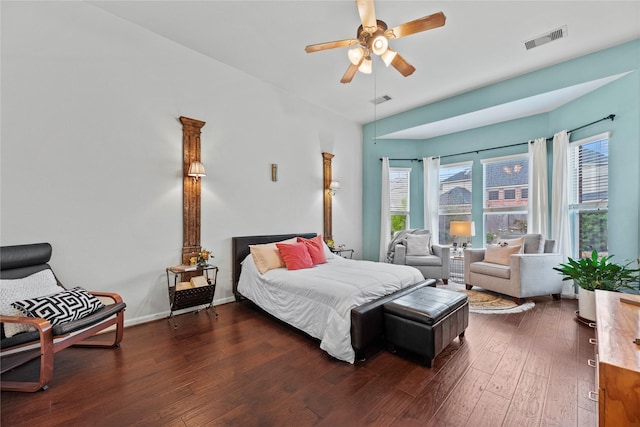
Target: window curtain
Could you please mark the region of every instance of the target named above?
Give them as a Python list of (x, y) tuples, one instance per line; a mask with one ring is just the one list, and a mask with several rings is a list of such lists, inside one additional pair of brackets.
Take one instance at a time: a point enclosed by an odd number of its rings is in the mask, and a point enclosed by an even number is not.
[(439, 176), (440, 158), (423, 158), (423, 166), (424, 170), (423, 174), (424, 184), (424, 228), (430, 230), (432, 238), (432, 243), (438, 243), (439, 233)]
[[(555, 134), (553, 140), (553, 163), (552, 186), (552, 237), (556, 242), (558, 251), (562, 256), (562, 261), (566, 262), (568, 257), (572, 256), (572, 246), (569, 216), (569, 148), (569, 133), (565, 130)], [(563, 289), (563, 294), (575, 294), (571, 281), (565, 281), (565, 285)]]
[(549, 223), (548, 202), (547, 157), (546, 138), (538, 138), (529, 144), (528, 149), (529, 190), (528, 197), (528, 233), (549, 236), (548, 221)]
[(379, 259), (380, 262), (386, 262), (387, 258), (388, 245), (390, 241), (390, 194), (389, 171), (389, 157), (383, 157), (382, 160), (381, 183), (381, 211), (380, 236)]

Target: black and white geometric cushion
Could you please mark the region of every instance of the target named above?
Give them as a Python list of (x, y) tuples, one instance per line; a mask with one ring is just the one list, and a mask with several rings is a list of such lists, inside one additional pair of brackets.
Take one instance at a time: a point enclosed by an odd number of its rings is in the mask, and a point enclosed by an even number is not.
[(59, 293), (47, 296), (33, 298), (12, 303), (12, 306), (24, 313), (27, 316), (40, 318), (44, 318), (50, 322), (52, 326), (68, 322), (82, 318), (105, 306), (99, 300), (84, 289), (80, 287), (76, 287)]

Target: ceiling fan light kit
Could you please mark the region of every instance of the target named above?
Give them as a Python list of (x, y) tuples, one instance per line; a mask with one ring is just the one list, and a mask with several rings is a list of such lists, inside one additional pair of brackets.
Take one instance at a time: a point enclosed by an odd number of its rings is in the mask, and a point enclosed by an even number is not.
[(316, 44), (306, 46), (305, 51), (309, 53), (341, 47), (360, 45), (347, 51), (350, 64), (342, 78), (340, 83), (349, 83), (358, 71), (368, 74), (372, 73), (372, 66), (371, 53), (381, 57), (386, 66), (393, 66), (405, 77), (413, 73), (416, 69), (400, 55), (389, 47), (389, 41), (395, 39), (442, 26), (445, 24), (446, 18), (444, 14), (440, 12), (411, 21), (390, 29), (385, 22), (376, 19), (374, 9), (373, 0), (355, 0), (361, 20), (361, 24), (357, 31), (357, 38)]

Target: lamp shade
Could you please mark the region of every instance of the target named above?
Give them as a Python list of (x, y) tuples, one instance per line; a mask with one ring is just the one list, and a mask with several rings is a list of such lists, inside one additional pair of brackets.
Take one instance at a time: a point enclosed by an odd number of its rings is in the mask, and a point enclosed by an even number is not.
[(475, 226), (474, 222), (470, 221), (450, 221), (450, 235), (455, 236), (465, 236), (463, 237), (475, 236)]
[(382, 59), (386, 66), (389, 67), (395, 57), (396, 57), (397, 53), (391, 49), (389, 47), (381, 56)]
[(351, 49), (348, 52), (348, 57), (350, 61), (353, 65), (359, 65), (364, 55), (364, 50), (361, 46), (357, 48)]
[(206, 176), (206, 172), (204, 166), (201, 162), (197, 161), (193, 161), (190, 165), (188, 173), (188, 176), (195, 177), (197, 178)]
[(388, 40), (385, 36), (381, 34), (374, 38), (374, 39), (371, 45), (373, 53), (377, 55), (381, 55), (387, 51), (389, 45)]
[(361, 64), (358, 69), (359, 69), (359, 71), (365, 74), (371, 74), (372, 72), (372, 61), (370, 56), (368, 56), (363, 59)]

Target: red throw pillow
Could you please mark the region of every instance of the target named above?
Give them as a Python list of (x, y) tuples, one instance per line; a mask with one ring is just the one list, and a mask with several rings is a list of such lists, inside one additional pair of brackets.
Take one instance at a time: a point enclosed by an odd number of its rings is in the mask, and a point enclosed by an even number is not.
[(306, 247), (314, 265), (317, 264), (322, 264), (327, 262), (326, 257), (324, 251), (322, 236), (319, 235), (311, 239), (307, 239), (300, 237), (296, 238), (298, 243), (303, 243)]
[(285, 263), (287, 270), (295, 270), (313, 267), (313, 262), (306, 247), (303, 243), (294, 243), (292, 244), (276, 244), (281, 257)]

